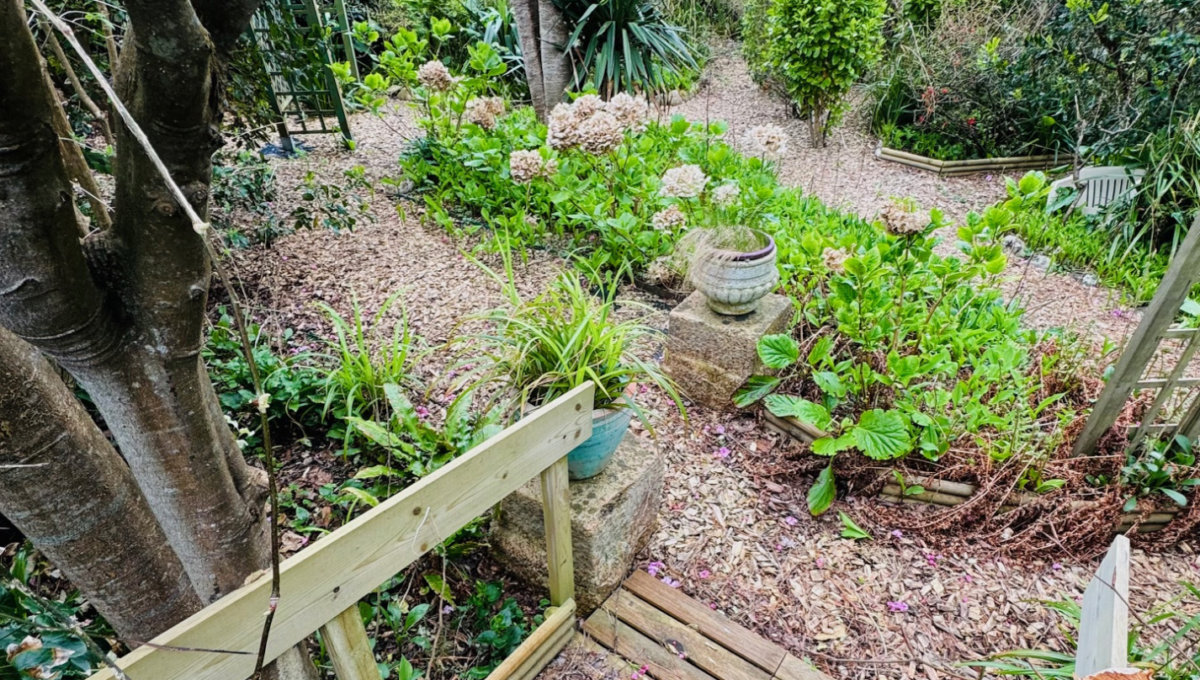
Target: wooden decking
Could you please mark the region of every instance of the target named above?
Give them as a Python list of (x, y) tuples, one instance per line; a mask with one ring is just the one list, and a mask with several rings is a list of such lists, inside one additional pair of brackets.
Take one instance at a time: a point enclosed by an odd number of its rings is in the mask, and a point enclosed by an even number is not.
[(628, 661), (633, 668), (648, 666), (647, 676), (656, 680), (829, 680), (826, 676), (777, 645), (728, 620), (705, 606), (643, 572), (636, 572), (584, 623), (583, 632), (608, 650)]

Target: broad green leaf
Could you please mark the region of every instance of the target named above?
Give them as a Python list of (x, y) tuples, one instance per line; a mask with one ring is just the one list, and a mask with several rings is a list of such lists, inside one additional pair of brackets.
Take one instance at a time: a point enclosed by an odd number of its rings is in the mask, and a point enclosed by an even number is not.
[(1181, 507), (1186, 507), (1188, 502), (1187, 497), (1175, 490), (1166, 488), (1161, 488), (1160, 491), (1170, 499)]
[(903, 456), (912, 450), (912, 443), (903, 416), (897, 412), (875, 409), (862, 413), (858, 424), (852, 430), (856, 445), (863, 454), (875, 460), (890, 460)]
[(750, 377), (744, 385), (734, 394), (733, 403), (739, 408), (745, 408), (761, 399), (775, 389), (780, 383), (780, 378), (771, 376), (756, 376)]
[(841, 534), (842, 537), (854, 540), (869, 540), (873, 538), (871, 534), (855, 523), (851, 517), (844, 512), (839, 511), (838, 514), (843, 527)]
[(430, 603), (422, 603), (413, 607), (408, 613), (405, 618), (404, 625), (404, 630), (409, 630), (425, 616), (430, 608)]
[(434, 593), (435, 593), (443, 600), (453, 606), (455, 605), (453, 594), (439, 573), (429, 572), (423, 576), (426, 582)]
[(846, 389), (836, 373), (829, 371), (815, 372), (812, 377), (817, 386), (821, 388), (823, 392), (835, 398), (840, 399), (846, 395)]
[(385, 465), (377, 465), (368, 467), (358, 471), (353, 478), (361, 480), (389, 476), (400, 476), (400, 472)]
[(780, 417), (794, 417), (805, 423), (826, 431), (832, 423), (832, 417), (826, 408), (810, 401), (789, 395), (772, 394), (765, 398), (765, 404), (771, 413)]
[(832, 465), (823, 469), (810, 489), (807, 495), (807, 502), (811, 515), (819, 516), (829, 509), (836, 496), (836, 482), (834, 477)]
[(400, 439), (378, 423), (351, 416), (347, 419), (355, 429), (379, 446), (386, 448), (391, 448), (396, 446)]
[(852, 435), (848, 433), (836, 438), (832, 437), (823, 437), (816, 440), (812, 443), (811, 447), (814, 454), (824, 456), (834, 456), (839, 452), (850, 448), (854, 446), (855, 442)]
[(378, 498), (369, 492), (357, 487), (349, 486), (340, 489), (340, 494), (372, 507), (376, 507), (380, 502)]
[(763, 363), (769, 368), (777, 370), (783, 369), (795, 364), (799, 358), (799, 347), (793, 338), (785, 334), (775, 334), (762, 337), (757, 344), (757, 352)]

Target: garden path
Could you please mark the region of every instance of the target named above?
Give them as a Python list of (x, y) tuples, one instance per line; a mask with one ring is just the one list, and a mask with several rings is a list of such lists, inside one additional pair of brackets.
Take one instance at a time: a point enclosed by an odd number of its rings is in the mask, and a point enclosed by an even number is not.
[[(1017, 562), (980, 549), (946, 550), (891, 530), (873, 501), (851, 498), (818, 520), (808, 517), (803, 494), (809, 483), (800, 474), (776, 475), (792, 450), (753, 419), (692, 407), (688, 423), (673, 414), (661, 395), (646, 394), (658, 436), (653, 443), (667, 462), (667, 480), (659, 528), (638, 567), (660, 562), (656, 570), (687, 593), (841, 678), (974, 678), (953, 663), (1019, 647), (1067, 648), (1055, 614), (1035, 601), (1080, 597), (1095, 565), (1067, 556)], [(237, 269), (268, 328), (290, 327), (328, 337), (329, 328), (311, 303), (323, 300), (346, 314), (354, 297), (371, 314), (394, 291), (399, 291), (413, 328), (433, 345), (454, 338), (461, 317), (499, 302), (498, 289), (437, 226), (422, 224), (421, 206), (376, 195), (370, 207), (376, 221), (344, 234), (308, 230), (281, 239), (272, 247), (239, 252)], [(942, 179), (872, 158), (870, 140), (853, 123), (832, 136), (829, 150), (808, 150), (802, 125), (787, 118), (781, 103), (752, 86), (733, 50), (719, 50), (708, 77), (710, 87), (678, 110), (690, 116), (728, 117), (738, 121), (729, 133), (735, 140), (750, 123), (777, 122), (793, 134), (792, 154), (784, 164), (783, 177), (834, 203), (846, 205), (870, 218), (891, 195), (913, 196), (927, 206), (938, 205), (956, 218), (995, 199), (1003, 189), (999, 178)], [(333, 139), (314, 139), (314, 151), (304, 159), (277, 163), (281, 196), (277, 209), (282, 219), (298, 198), (294, 188), (305, 171), (313, 170), (331, 182), (343, 169), (362, 164), (373, 179), (396, 174), (396, 157), (406, 140), (418, 134), (402, 103), (382, 120), (360, 115), (354, 121), (359, 150), (347, 153)], [(1104, 292), (1084, 288), (1069, 277), (1034, 273), (1021, 293), (1046, 312), (1044, 324), (1109, 322)], [(1134, 553), (1133, 606), (1140, 611), (1175, 594), (1174, 582), (1200, 579), (1199, 545), (1186, 543), (1169, 553)], [(563, 263), (548, 252), (534, 252), (517, 273), (523, 290), (538, 290)], [(837, 511), (845, 511), (876, 534), (873, 541), (841, 539)], [(660, 309), (648, 321), (665, 329), (667, 316)]]
[[(796, 186), (830, 204), (856, 212), (867, 219), (875, 219), (886, 204), (894, 198), (909, 198), (925, 209), (940, 208), (954, 225), (961, 222), (969, 211), (978, 211), (1006, 197), (1004, 174), (981, 174), (948, 178), (874, 157), (878, 140), (868, 131), (869, 103), (862, 93), (856, 93), (856, 105), (847, 113), (845, 121), (829, 135), (826, 148), (812, 149), (807, 123), (790, 115), (787, 101), (753, 83), (737, 42), (726, 42), (712, 47), (713, 57), (695, 94), (671, 111), (695, 120), (727, 121), (727, 138), (735, 147), (742, 148), (744, 132), (755, 126), (770, 123), (783, 127), (790, 136), (789, 151), (779, 164), (780, 182)], [(1121, 306), (1119, 293), (1104, 288), (1084, 285), (1079, 275), (1052, 273), (1033, 267), (1029, 259), (1013, 256), (1009, 266), (1010, 280), (1004, 285), (1005, 293), (1027, 307), (1026, 324), (1039, 329), (1071, 326), (1094, 340), (1104, 336), (1119, 343), (1134, 330), (1141, 313)], [(942, 249), (947, 252), (954, 250), (955, 226), (944, 228)]]

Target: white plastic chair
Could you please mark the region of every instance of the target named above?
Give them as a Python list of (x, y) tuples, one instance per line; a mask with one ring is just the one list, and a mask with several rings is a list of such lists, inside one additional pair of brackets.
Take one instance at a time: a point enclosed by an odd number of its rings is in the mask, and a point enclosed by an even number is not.
[(1122, 166), (1082, 167), (1078, 173), (1078, 181), (1073, 175), (1052, 182), (1047, 199), (1047, 205), (1053, 205), (1059, 190), (1079, 188), (1080, 192), (1074, 204), (1083, 215), (1093, 215), (1109, 204), (1128, 197), (1140, 183), (1146, 171)]

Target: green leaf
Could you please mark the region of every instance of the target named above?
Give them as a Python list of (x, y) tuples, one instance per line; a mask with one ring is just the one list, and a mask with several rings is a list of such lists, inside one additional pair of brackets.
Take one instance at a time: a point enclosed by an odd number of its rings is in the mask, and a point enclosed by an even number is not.
[(903, 416), (899, 412), (875, 409), (862, 413), (858, 424), (851, 430), (857, 446), (866, 456), (875, 460), (889, 460), (901, 457), (911, 451), (913, 445)]
[(762, 337), (757, 344), (757, 352), (763, 363), (769, 368), (777, 370), (783, 369), (795, 364), (799, 358), (799, 347), (793, 338), (785, 334), (775, 334)]
[(840, 379), (836, 373), (827, 371), (813, 373), (812, 379), (825, 394), (839, 399), (845, 396), (846, 390)]
[(430, 603), (422, 603), (413, 607), (408, 613), (405, 618), (403, 627), (405, 631), (409, 630), (425, 616), (430, 608)]
[(368, 467), (358, 471), (354, 476), (354, 479), (362, 480), (388, 476), (401, 476), (400, 472), (385, 465), (377, 465)]
[(424, 579), (433, 592), (437, 594), (442, 599), (454, 607), (455, 603), (453, 593), (440, 575), (433, 572), (429, 572), (424, 575)]
[(354, 428), (373, 442), (378, 445), (385, 448), (392, 448), (398, 445), (400, 439), (384, 427), (374, 421), (370, 421), (357, 417), (352, 416), (347, 419)]
[(826, 408), (810, 401), (789, 395), (772, 394), (766, 398), (765, 405), (772, 414), (781, 417), (794, 417), (805, 423), (826, 431), (832, 423), (832, 417)]
[(843, 527), (841, 534), (842, 537), (854, 540), (869, 540), (873, 538), (871, 534), (855, 523), (851, 517), (844, 512), (839, 511), (838, 514)]
[(775, 389), (781, 383), (780, 378), (771, 376), (756, 376), (750, 377), (747, 381), (733, 396), (733, 403), (739, 408), (745, 408), (761, 399)]
[(1181, 507), (1186, 507), (1188, 502), (1187, 497), (1175, 490), (1166, 488), (1161, 488), (1159, 491)]
[(823, 437), (816, 440), (812, 443), (811, 447), (814, 454), (824, 456), (834, 456), (839, 452), (853, 447), (855, 443), (852, 435), (848, 433), (836, 438), (830, 437)]
[(340, 490), (341, 495), (363, 503), (371, 507), (376, 507), (380, 502), (378, 498), (369, 492), (357, 487), (347, 486)]
[(807, 495), (807, 502), (811, 515), (818, 516), (828, 510), (836, 496), (836, 482), (834, 477), (832, 465), (823, 469), (810, 489)]

